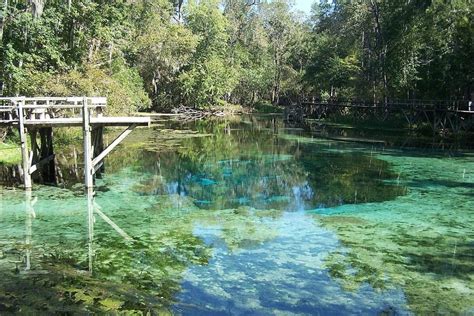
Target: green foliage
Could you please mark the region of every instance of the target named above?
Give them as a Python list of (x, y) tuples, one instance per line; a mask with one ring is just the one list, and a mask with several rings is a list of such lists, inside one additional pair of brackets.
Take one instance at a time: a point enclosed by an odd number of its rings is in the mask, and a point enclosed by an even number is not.
[(188, 103), (198, 107), (200, 107), (219, 104), (219, 99), (227, 92), (231, 92), (236, 83), (235, 74), (232, 70), (227, 68), (223, 60), (217, 56), (211, 56), (206, 59), (193, 65), (193, 67), (180, 75), (179, 79), (182, 85), (183, 94)]
[(355, 98), (378, 101), (388, 98), (469, 98), (472, 91), (474, 61), (473, 57), (473, 4), (468, 0), (446, 1), (321, 1), (314, 4), (312, 15), (308, 18), (295, 12), (291, 0), (275, 0), (252, 5), (244, 1), (218, 0), (192, 0), (187, 2), (162, 0), (132, 1), (110, 1), (81, 0), (69, 2), (46, 1), (41, 9), (29, 1), (4, 1), (0, 26), (0, 87), (3, 95), (36, 95), (49, 93), (101, 94), (110, 97), (112, 113), (126, 113), (144, 109), (167, 110), (181, 105), (203, 107), (234, 104), (253, 105), (261, 101), (282, 105), (297, 103), (303, 96), (318, 95), (322, 98), (341, 99)]
[(218, 7), (219, 3), (215, 0), (205, 0), (198, 3), (194, 1), (189, 2), (187, 11), (185, 15), (186, 24), (192, 32), (199, 40), (195, 51), (190, 61), (190, 63), (179, 76), (179, 80), (184, 98), (185, 103), (200, 107), (218, 104), (219, 99), (225, 95), (231, 93), (236, 84), (236, 76), (235, 69), (229, 67), (226, 59), (228, 35), (226, 31), (228, 25), (227, 20)]
[(32, 83), (22, 91), (26, 95), (39, 95), (68, 96), (73, 95), (80, 96), (84, 95), (91, 96), (106, 96), (108, 99), (107, 113), (112, 114), (129, 113), (137, 110), (149, 108), (151, 102), (143, 89), (143, 84), (141, 78), (136, 70), (127, 67), (118, 61), (115, 61), (112, 67), (113, 71), (96, 68), (88, 67), (82, 71), (72, 70), (63, 74), (39, 73), (32, 73), (29, 77)]
[(202, 60), (209, 56), (216, 55), (225, 56), (226, 51), (228, 36), (226, 32), (227, 24), (227, 19), (222, 13), (219, 8), (219, 2), (216, 0), (202, 0), (197, 3), (194, 1), (189, 1), (185, 18), (186, 23), (190, 30), (200, 38), (199, 43), (194, 56), (195, 60)]
[[(151, 102), (143, 87), (143, 81), (137, 69), (127, 67), (125, 63), (121, 60), (116, 60), (112, 65), (112, 78), (117, 84), (117, 88), (122, 93), (109, 92), (110, 96), (110, 100), (115, 97), (113, 104), (121, 104), (123, 110), (119, 110), (121, 113), (127, 110), (127, 104), (131, 111), (138, 110), (146, 110), (151, 106)], [(116, 97), (122, 94), (125, 99), (119, 99)], [(116, 105), (113, 109), (117, 109)]]
[(403, 98), (468, 99), (472, 90), (473, 74), (473, 44), (473, 7), (470, 1), (411, 1), (407, 2), (387, 1), (331, 2), (325, 1), (314, 5), (312, 18), (313, 30), (310, 39), (312, 46), (310, 61), (305, 76), (306, 84), (313, 88), (313, 92), (320, 95), (328, 95), (332, 98), (352, 98), (381, 100), (388, 97), (395, 98)]
[(125, 113), (148, 108), (151, 103), (143, 87), (143, 81), (136, 69), (132, 67), (124, 60), (133, 32), (133, 24), (129, 14), (130, 5), (125, 3), (103, 3), (88, 1), (76, 1), (68, 8), (66, 3), (46, 2), (43, 12), (18, 2), (12, 2), (7, 5), (3, 24), (0, 30), (3, 44), (1, 51), (2, 64), (0, 75), (4, 95), (47, 95), (54, 96), (77, 95), (102, 95), (109, 98), (109, 111), (114, 114)]
[(258, 102), (254, 104), (254, 109), (259, 113), (279, 113), (283, 112), (282, 108), (273, 105), (269, 102), (261, 101)]
[(242, 2), (213, 0), (189, 1), (183, 5), (165, 0), (156, 0), (125, 2), (110, 2), (82, 0), (69, 2), (46, 1), (41, 9), (29, 2), (6, 2), (0, 30), (1, 50), (0, 81), (3, 95), (100, 95), (108, 96), (111, 113), (126, 113), (149, 108), (151, 101), (155, 109), (168, 109), (181, 105), (200, 107), (240, 104), (250, 105), (256, 102), (270, 99), (277, 103), (280, 94), (293, 97), (301, 93), (301, 77), (304, 61), (304, 49), (300, 49), (305, 32), (288, 2), (283, 0), (256, 6)]
[(196, 50), (198, 42), (198, 37), (182, 24), (171, 23), (172, 15), (170, 3), (168, 2), (151, 1), (147, 3), (142, 15), (142, 19), (138, 23), (143, 26), (138, 32), (139, 34), (136, 43), (136, 63), (145, 84), (146, 89), (153, 101), (154, 106), (161, 109), (167, 109), (177, 105), (181, 102), (179, 90), (180, 86), (179, 76), (184, 66), (188, 65), (191, 58)]

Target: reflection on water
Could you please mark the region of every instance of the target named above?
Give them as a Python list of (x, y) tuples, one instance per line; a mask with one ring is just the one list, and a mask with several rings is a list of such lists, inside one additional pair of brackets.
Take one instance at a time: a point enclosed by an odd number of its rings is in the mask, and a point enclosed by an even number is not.
[(108, 159), (106, 175), (97, 182), (97, 192), (84, 195), (80, 184), (66, 189), (38, 186), (31, 192), (2, 188), (0, 199), (0, 313), (84, 313), (125, 312), (192, 314), (342, 314), (471, 313), (474, 306), (473, 204), (474, 162), (468, 153), (455, 157), (428, 156), (421, 152), (388, 150), (374, 146), (332, 141), (305, 136), (301, 130), (285, 129), (279, 120), (250, 117), (234, 121), (199, 122), (189, 125), (138, 133)]
[(251, 206), (257, 208), (288, 208), (286, 209), (324, 207), (344, 204), (386, 200), (404, 194), (405, 188), (384, 181), (394, 177), (386, 162), (364, 153), (339, 151), (340, 144), (329, 141), (303, 138), (288, 133), (292, 132), (301, 133), (301, 130), (286, 130), (280, 127), (277, 131), (269, 126), (269, 122), (244, 122), (234, 123), (232, 129), (226, 128), (227, 123), (211, 122), (202, 127), (199, 122), (193, 128), (200, 130), (202, 136), (179, 134), (182, 139), (179, 145), (170, 150), (161, 150), (166, 146), (168, 139), (163, 139), (160, 134), (151, 136), (146, 140), (147, 150), (134, 156), (127, 152), (125, 156), (119, 157), (129, 164), (131, 156), (141, 160), (141, 166), (134, 165), (137, 171), (156, 174), (147, 182), (143, 182), (133, 190), (145, 195), (177, 193), (183, 196), (191, 196), (196, 205), (202, 208), (213, 209), (232, 208), (242, 206)]
[[(201, 314), (230, 312), (239, 314), (251, 311), (270, 315), (275, 309), (309, 313), (345, 311), (376, 312), (389, 308), (404, 312), (405, 298), (400, 289), (377, 294), (369, 284), (354, 292), (345, 292), (324, 270), (324, 253), (337, 248), (338, 242), (333, 233), (312, 222), (309, 216), (300, 212), (288, 212), (247, 209), (215, 211), (211, 214), (201, 211), (178, 196), (163, 200), (160, 220), (157, 214), (146, 216), (147, 210), (140, 213), (136, 209), (133, 226), (127, 226), (127, 214), (118, 207), (110, 209), (113, 215), (106, 215), (99, 204), (101, 199), (92, 193), (83, 198), (76, 198), (74, 203), (63, 205), (62, 199), (44, 202), (28, 192), (22, 205), (16, 205), (17, 210), (25, 208), (23, 232), (25, 239), (3, 247), (1, 266), (6, 278), (0, 282), (2, 290), (2, 312), (37, 312), (42, 311), (77, 312), (84, 309), (94, 312), (118, 310), (141, 311), (166, 309), (178, 313)], [(167, 208), (166, 203), (174, 204), (177, 200), (181, 202), (180, 223), (169, 223), (174, 207)], [(8, 236), (21, 238), (21, 228), (12, 227)], [(5, 215), (20, 219), (15, 212), (7, 211)], [(65, 221), (70, 225), (68, 231), (61, 234)], [(43, 287), (39, 294), (37, 286)], [(8, 237), (2, 233), (2, 240)]]

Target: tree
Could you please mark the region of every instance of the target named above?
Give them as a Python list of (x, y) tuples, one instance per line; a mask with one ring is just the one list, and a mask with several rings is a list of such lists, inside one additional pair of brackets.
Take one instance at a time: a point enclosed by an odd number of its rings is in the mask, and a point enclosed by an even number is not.
[(270, 47), (269, 47), (273, 60), (274, 75), (271, 100), (273, 104), (278, 104), (279, 102), (284, 71), (285, 66), (287, 65), (290, 55), (290, 49), (291, 39), (295, 31), (293, 17), (290, 11), (291, 9), (289, 2), (285, 0), (277, 0), (263, 5), (263, 10), (265, 10), (264, 17), (264, 26), (268, 35)]
[(236, 77), (237, 77), (233, 67), (228, 67), (228, 43), (229, 37), (227, 31), (228, 21), (219, 8), (219, 4), (217, 0), (203, 0), (198, 3), (194, 1), (189, 1), (184, 17), (186, 26), (190, 29), (193, 34), (199, 38), (197, 46), (188, 66), (184, 68), (182, 73), (178, 77), (181, 84), (184, 102), (199, 107), (210, 105), (214, 105), (227, 94), (231, 93), (237, 82)]
[(191, 58), (196, 50), (198, 41), (198, 37), (183, 25), (171, 21), (173, 15), (172, 8), (169, 3), (163, 2), (157, 2), (155, 3), (149, 3), (143, 7), (143, 13), (137, 23), (144, 25), (137, 30), (139, 30), (136, 42), (137, 46), (134, 52), (136, 56), (136, 63), (144, 80), (146, 88), (153, 101), (155, 108), (162, 109), (167, 109), (181, 102), (181, 98), (179, 93), (181, 84), (178, 78), (184, 67), (189, 64)]
[(313, 50), (304, 80), (309, 84), (313, 84), (320, 96), (326, 93), (333, 97), (338, 94), (348, 98), (372, 99), (374, 103), (392, 98), (468, 98), (472, 88), (472, 59), (473, 45), (472, 4), (467, 0), (451, 1), (389, 1), (371, 0), (358, 2), (336, 1), (323, 1), (314, 6), (312, 19), (313, 29), (312, 34)]

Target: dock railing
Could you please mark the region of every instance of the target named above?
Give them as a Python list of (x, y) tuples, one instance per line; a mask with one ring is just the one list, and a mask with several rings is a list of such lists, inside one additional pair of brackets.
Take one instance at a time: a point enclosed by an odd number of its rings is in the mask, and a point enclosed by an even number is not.
[(0, 123), (7, 124), (14, 124), (19, 122), (20, 116), (23, 116), (25, 123), (37, 120), (47, 120), (54, 125), (54, 120), (58, 120), (66, 118), (81, 118), (84, 107), (87, 106), (92, 116), (100, 117), (103, 113), (104, 109), (107, 105), (107, 98), (103, 97), (36, 97), (32, 98), (28, 97), (14, 97), (10, 98), (0, 98)]

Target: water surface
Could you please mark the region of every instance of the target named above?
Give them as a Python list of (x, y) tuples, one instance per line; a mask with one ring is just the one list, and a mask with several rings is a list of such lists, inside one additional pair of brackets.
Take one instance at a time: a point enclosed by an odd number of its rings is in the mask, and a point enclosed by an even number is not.
[(380, 143), (343, 142), (312, 136), (299, 129), (286, 128), (280, 119), (272, 117), (243, 117), (234, 119), (183, 124), (166, 122), (165, 127), (148, 130), (138, 130), (108, 158), (102, 179), (98, 179), (95, 196), (85, 196), (79, 180), (80, 168), (72, 163), (74, 152), (67, 152), (61, 159), (63, 187), (35, 186), (31, 194), (5, 186), (0, 193), (0, 313), (107, 312), (197, 314), (308, 314), (474, 314), (474, 155), (468, 152), (447, 153), (409, 149), (386, 148)]

